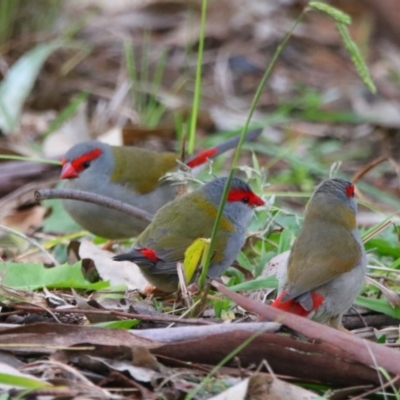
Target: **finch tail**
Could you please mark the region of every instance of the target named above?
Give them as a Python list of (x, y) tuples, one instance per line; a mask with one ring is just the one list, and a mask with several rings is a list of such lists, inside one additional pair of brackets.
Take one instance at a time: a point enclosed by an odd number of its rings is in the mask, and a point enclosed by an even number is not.
[(282, 299), (285, 295), (287, 291), (283, 291), (276, 299), (271, 305), (273, 307), (294, 314), (304, 317), (306, 317), (313, 311), (317, 310), (322, 304), (324, 300), (323, 296), (316, 293), (311, 293), (313, 304), (313, 308), (309, 311), (305, 310), (300, 303), (296, 301), (296, 298), (285, 301), (282, 301)]
[[(212, 148), (203, 151), (199, 153), (193, 158), (189, 159), (185, 164), (191, 168), (199, 166), (207, 162), (208, 159), (211, 159), (229, 150), (230, 149), (235, 148), (238, 144), (240, 139), (240, 135), (238, 135)], [(256, 139), (261, 133), (263, 129), (256, 129), (258, 130), (249, 131), (245, 137), (245, 141), (251, 141)]]

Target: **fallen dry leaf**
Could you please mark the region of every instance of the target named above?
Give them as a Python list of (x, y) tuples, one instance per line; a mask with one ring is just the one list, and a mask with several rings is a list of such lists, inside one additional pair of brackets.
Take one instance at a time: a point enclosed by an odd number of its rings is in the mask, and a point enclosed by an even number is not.
[(118, 261), (113, 261), (112, 258), (114, 254), (99, 248), (90, 241), (83, 241), (80, 246), (79, 251), (79, 256), (83, 259), (91, 259), (94, 263), (99, 276), (105, 281), (109, 281), (111, 285), (126, 285), (129, 290), (138, 290), (142, 291), (148, 286), (148, 281), (144, 278), (136, 264), (127, 261), (123, 262)]
[[(375, 369), (347, 359), (349, 355), (336, 347), (316, 342), (307, 342), (299, 341), (290, 337), (271, 333), (263, 333), (250, 342), (237, 356), (240, 361), (240, 365), (245, 368), (250, 365), (258, 365), (267, 360), (274, 373), (292, 376), (305, 380), (309, 380), (311, 376), (316, 381), (342, 386), (358, 384), (375, 384), (379, 381)], [(174, 364), (174, 360), (211, 365), (215, 365), (250, 337), (253, 333), (238, 330), (224, 334), (209, 335), (197, 339), (168, 344), (150, 350), (154, 355), (160, 356), (159, 360), (165, 364)]]
[[(21, 326), (17, 328), (0, 331), (0, 348), (5, 344), (17, 344), (12, 350), (18, 352), (31, 352), (33, 348), (40, 353), (53, 353), (59, 348), (65, 348), (79, 344), (109, 345), (111, 343), (115, 346), (144, 346), (148, 348), (159, 346), (159, 343), (143, 338), (137, 336), (127, 331), (123, 330), (60, 324), (37, 323), (37, 324)], [(5, 347), (11, 348), (6, 345)]]
[(288, 260), (289, 259), (290, 251), (286, 251), (274, 257), (267, 263), (262, 272), (260, 276), (274, 276), (278, 279), (279, 283), (280, 288), (281, 283), (285, 281), (286, 272)]
[(15, 211), (7, 216), (3, 219), (2, 224), (10, 228), (15, 229), (20, 232), (25, 233), (31, 229), (31, 228), (39, 226), (41, 224), (46, 213), (46, 208), (39, 206), (35, 206), (27, 209), (19, 210)]
[(316, 400), (319, 396), (305, 389), (283, 381), (275, 377), (264, 375), (256, 374), (239, 383), (226, 390), (218, 395), (208, 400), (283, 400)]

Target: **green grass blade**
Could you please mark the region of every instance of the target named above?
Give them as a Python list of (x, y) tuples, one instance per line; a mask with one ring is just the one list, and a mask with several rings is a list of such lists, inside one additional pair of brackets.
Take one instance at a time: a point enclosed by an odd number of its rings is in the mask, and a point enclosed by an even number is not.
[(12, 30), (14, 22), (15, 24), (15, 19), (18, 10), (20, 6), (20, 0), (1, 0), (0, 3), (0, 44), (3, 45), (8, 39)]
[(188, 153), (191, 154), (193, 153), (195, 145), (195, 138), (197, 119), (199, 109), (201, 94), (201, 82), (202, 68), (204, 48), (204, 43), (206, 20), (207, 0), (202, 0), (201, 18), (200, 33), (198, 49), (197, 63), (196, 72), (195, 85), (195, 89), (191, 117), (189, 134), (188, 149)]
[(0, 373), (0, 383), (2, 384), (30, 389), (48, 389), (53, 386), (45, 382), (39, 381), (36, 379), (26, 377), (3, 373)]
[(351, 18), (349, 15), (334, 7), (325, 3), (314, 1), (312, 1), (307, 5), (311, 8), (319, 11), (326, 14), (335, 20), (335, 22), (347, 25), (351, 25)]
[(39, 158), (22, 156), (10, 155), (0, 155), (0, 159), (8, 160), (25, 161), (34, 162), (38, 162), (48, 164), (61, 165), (61, 162), (56, 160), (52, 160)]
[(259, 84), (255, 95), (253, 99), (247, 119), (241, 134), (239, 142), (237, 146), (233, 161), (232, 166), (225, 185), (221, 201), (218, 210), (217, 215), (212, 232), (209, 252), (199, 280), (200, 288), (204, 287), (212, 254), (214, 250), (216, 237), (218, 231), (230, 185), (233, 175), (233, 173), (237, 165), (239, 159), (241, 148), (245, 139), (245, 135), (249, 128), (252, 117), (265, 85), (272, 73), (274, 67), (282, 51), (292, 34), (294, 30), (304, 16), (304, 10), (298, 17), (291, 28), (285, 36), (275, 52), (274, 55)]
[(87, 100), (88, 96), (88, 92), (82, 92), (72, 98), (68, 105), (61, 110), (58, 114), (56, 118), (51, 122), (49, 127), (43, 136), (46, 137), (53, 132), (58, 129), (69, 119), (76, 113), (80, 105)]
[(341, 37), (345, 47), (349, 54), (355, 67), (364, 83), (372, 93), (376, 93), (376, 88), (369, 73), (369, 71), (364, 59), (358, 47), (351, 37), (347, 27), (351, 22), (350, 16), (334, 7), (327, 4), (315, 1), (311, 1), (308, 5), (309, 9), (313, 9), (321, 12), (331, 17), (335, 21), (336, 27)]
[[(150, 66), (149, 53), (151, 33), (149, 30), (146, 30), (144, 34), (144, 38), (143, 38), (140, 67), (140, 75), (139, 79), (136, 83), (140, 87), (138, 95), (138, 106), (139, 104), (138, 110), (141, 116), (141, 123), (144, 124), (144, 122), (142, 119), (142, 113), (146, 108), (147, 97), (145, 94), (144, 88), (148, 81), (148, 77)], [(141, 85), (138, 84), (141, 83)]]
[(90, 325), (92, 326), (101, 327), (112, 329), (123, 329), (127, 330), (132, 328), (140, 324), (141, 321), (137, 319), (131, 319), (127, 320), (115, 321), (102, 322)]
[(383, 313), (394, 318), (400, 319), (400, 307), (393, 308), (388, 302), (385, 298), (376, 299), (372, 298), (368, 298), (363, 296), (358, 296), (356, 299), (355, 304), (369, 309), (375, 311), (379, 313)]
[(125, 66), (127, 75), (131, 85), (130, 91), (131, 93), (131, 107), (134, 108), (137, 106), (137, 96), (136, 91), (137, 77), (135, 65), (133, 45), (130, 40), (124, 40), (124, 46)]
[(278, 287), (278, 279), (274, 276), (264, 276), (266, 277), (262, 277), (249, 281), (248, 281), (232, 286), (229, 287), (230, 290), (235, 292), (244, 291), (252, 291), (256, 290), (269, 288), (270, 289), (277, 289)]
[(158, 124), (161, 118), (165, 111), (166, 107), (162, 104), (158, 104), (156, 94), (159, 90), (161, 86), (163, 76), (165, 69), (167, 58), (167, 51), (164, 50), (161, 55), (156, 65), (156, 69), (154, 74), (152, 86), (152, 91), (149, 102), (148, 107), (147, 107), (149, 111), (146, 120), (146, 126), (150, 128), (155, 128)]
[(337, 30), (341, 36), (346, 49), (348, 52), (361, 78), (365, 84), (372, 93), (376, 93), (376, 88), (374, 83), (371, 77), (367, 66), (356, 43), (352, 39), (346, 25), (340, 23), (336, 23)]
[(220, 361), (207, 375), (203, 380), (198, 386), (186, 395), (185, 400), (190, 400), (194, 398), (204, 385), (208, 383), (213, 375), (224, 365), (234, 357), (241, 351), (249, 344), (264, 332), (267, 328), (259, 330), (261, 331), (256, 332), (247, 339), (240, 345)]

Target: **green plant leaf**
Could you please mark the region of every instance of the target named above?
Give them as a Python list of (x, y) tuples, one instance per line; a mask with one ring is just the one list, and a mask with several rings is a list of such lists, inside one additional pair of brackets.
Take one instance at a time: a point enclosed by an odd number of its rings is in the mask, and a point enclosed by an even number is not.
[(383, 313), (387, 315), (395, 318), (400, 319), (400, 307), (396, 307), (394, 308), (389, 304), (385, 298), (375, 299), (362, 296), (358, 296), (355, 302), (355, 304), (369, 309), (378, 312)]
[(45, 207), (51, 207), (52, 211), (48, 217), (44, 219), (43, 224), (43, 228), (44, 232), (48, 232), (67, 233), (79, 231), (81, 228), (69, 215), (65, 210), (60, 199), (52, 199), (51, 200), (47, 200), (43, 203)]
[(244, 268), (249, 271), (252, 272), (254, 271), (254, 267), (251, 262), (249, 258), (242, 252), (240, 252), (237, 257), (237, 260), (242, 268)]
[(208, 249), (209, 245), (209, 239), (202, 238), (198, 238), (189, 246), (185, 252), (183, 267), (185, 275), (186, 282), (190, 282), (194, 274), (201, 262), (204, 252)]
[(108, 282), (99, 282), (92, 284), (85, 279), (81, 271), (81, 263), (79, 262), (73, 265), (66, 264), (51, 268), (46, 268), (41, 264), (17, 263), (5, 263), (0, 264), (0, 276), (2, 276), (1, 284), (14, 288), (22, 290), (31, 290), (40, 289), (44, 287), (53, 288), (70, 288), (92, 290), (96, 290), (103, 289), (109, 286)]
[(378, 343), (385, 344), (386, 342), (387, 337), (386, 335), (382, 335), (375, 341)]
[(221, 314), (223, 310), (225, 310), (229, 308), (231, 304), (231, 301), (228, 299), (224, 299), (220, 300), (217, 300), (213, 301), (213, 304), (215, 315), (217, 318), (221, 318)]
[(238, 291), (255, 290), (268, 288), (275, 289), (278, 287), (278, 281), (276, 277), (274, 276), (265, 276), (267, 277), (262, 277), (236, 285), (229, 287), (229, 289), (236, 292)]
[(288, 250), (290, 250), (291, 246), (292, 232), (288, 229), (284, 229), (281, 234), (280, 236), (279, 245), (277, 253), (280, 254)]
[(128, 320), (116, 321), (103, 322), (95, 324), (92, 324), (92, 326), (109, 328), (112, 329), (130, 329), (133, 327), (137, 326), (140, 322), (140, 320), (136, 319), (132, 319)]
[(390, 256), (395, 258), (399, 258), (400, 256), (400, 251), (398, 245), (389, 243), (387, 240), (376, 237), (368, 241), (365, 245), (366, 250), (372, 250), (376, 253), (383, 256)]
[(49, 384), (38, 380), (33, 378), (31, 379), (27, 377), (3, 373), (0, 373), (0, 383), (3, 384), (31, 389), (45, 389), (53, 386)]
[(16, 128), (24, 103), (32, 88), (42, 66), (48, 56), (60, 46), (60, 42), (51, 42), (46, 44), (42, 44), (37, 46), (23, 55), (9, 70), (0, 85), (0, 129), (6, 134), (12, 133)]

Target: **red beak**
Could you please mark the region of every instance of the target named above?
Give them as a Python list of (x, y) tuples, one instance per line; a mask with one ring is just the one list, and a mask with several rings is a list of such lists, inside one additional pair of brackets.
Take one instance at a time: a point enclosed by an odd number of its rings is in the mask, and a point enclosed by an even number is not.
[(68, 162), (63, 165), (63, 166), (60, 177), (62, 179), (73, 179), (78, 177), (78, 173), (77, 172), (70, 162)]

